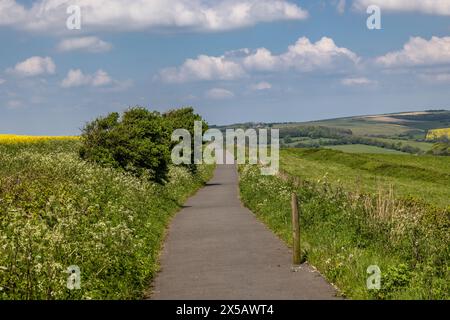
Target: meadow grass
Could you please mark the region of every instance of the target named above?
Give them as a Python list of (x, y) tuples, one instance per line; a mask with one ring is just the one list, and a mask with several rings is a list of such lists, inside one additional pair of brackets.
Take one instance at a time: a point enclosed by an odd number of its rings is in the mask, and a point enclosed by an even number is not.
[[(162, 185), (116, 170), (81, 161), (77, 153), (79, 141), (63, 139), (58, 141), (49, 140), (32, 143), (0, 144), (0, 299), (137, 299), (142, 297), (158, 267), (158, 256), (166, 227), (171, 217), (181, 206), (185, 199), (203, 185), (212, 176), (213, 166), (200, 166), (196, 175), (182, 167), (171, 167), (168, 184)], [(81, 270), (81, 290), (67, 290), (66, 285), (68, 275), (65, 270), (72, 265), (77, 265)]]
[(281, 149), (280, 154), (280, 166), (282, 170), (291, 175), (304, 179), (315, 181), (325, 178), (334, 186), (342, 186), (345, 190), (369, 193), (375, 193), (380, 189), (388, 189), (393, 188), (396, 197), (414, 197), (440, 207), (450, 207), (450, 157), (383, 154), (353, 154), (327, 149)]
[(421, 151), (426, 152), (432, 149), (433, 143), (416, 141), (412, 140), (391, 139), (387, 138), (371, 138), (376, 141), (380, 141), (389, 143), (393, 143), (397, 144), (401, 142), (402, 146), (409, 146), (420, 149)]
[(407, 153), (395, 150), (373, 146), (358, 144), (353, 144), (349, 145), (343, 145), (325, 146), (322, 148), (341, 151), (349, 153), (361, 153), (382, 154), (401, 154), (406, 155)]
[[(327, 178), (309, 180), (305, 179), (299, 180), (284, 173), (282, 176), (262, 176), (257, 166), (246, 165), (240, 167), (240, 192), (242, 201), (250, 209), (282, 239), (288, 244), (292, 244), (292, 233), (290, 199), (293, 192), (298, 194), (299, 199), (302, 258), (315, 266), (328, 280), (339, 288), (342, 295), (355, 299), (450, 299), (450, 240), (448, 231), (450, 226), (449, 211), (412, 199), (397, 199), (391, 190), (380, 189), (377, 193), (366, 194), (354, 190), (350, 192), (338, 186), (329, 183)], [(372, 265), (377, 265), (381, 270), (381, 290), (368, 290), (366, 283), (368, 277), (367, 268)]]

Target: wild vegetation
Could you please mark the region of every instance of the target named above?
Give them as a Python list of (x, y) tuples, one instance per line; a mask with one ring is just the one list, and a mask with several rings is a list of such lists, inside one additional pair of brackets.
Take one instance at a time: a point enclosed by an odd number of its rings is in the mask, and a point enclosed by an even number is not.
[(434, 144), (430, 151), (427, 152), (430, 154), (432, 154), (438, 156), (450, 156), (450, 143), (440, 142)]
[[(212, 166), (197, 166), (195, 171), (185, 167), (176, 167), (168, 163), (164, 170), (164, 181), (156, 181), (162, 175), (153, 169), (161, 166), (148, 167), (145, 157), (166, 156), (155, 153), (169, 147), (157, 143), (170, 143), (170, 140), (151, 140), (161, 136), (161, 132), (168, 131), (169, 122), (160, 115), (133, 108), (131, 112), (121, 117), (113, 116), (99, 119), (88, 125), (82, 140), (49, 140), (32, 143), (0, 144), (0, 299), (134, 299), (142, 297), (158, 267), (158, 256), (165, 229), (171, 216), (178, 210), (187, 197), (209, 180), (213, 170)], [(66, 287), (68, 276), (67, 267), (77, 265), (81, 271), (81, 290), (70, 290)], [(125, 134), (130, 140), (121, 145), (115, 139), (118, 132)], [(85, 150), (80, 153), (90, 161), (80, 159), (78, 150)], [(141, 119), (132, 119), (138, 114)], [(91, 141), (100, 141), (96, 146)]]
[[(450, 299), (450, 239), (448, 231), (450, 226), (449, 180), (448, 174), (439, 180), (440, 172), (448, 172), (449, 162), (431, 161), (427, 164), (434, 170), (426, 170), (423, 166), (431, 157), (415, 161), (406, 156), (374, 155), (371, 161), (367, 154), (360, 157), (329, 150), (289, 150), (281, 154), (282, 176), (262, 176), (257, 166), (240, 166), (240, 191), (243, 202), (278, 235), (290, 245), (292, 241), (290, 199), (292, 191), (299, 196), (302, 257), (316, 267), (328, 280), (337, 285), (344, 296), (357, 299)], [(366, 286), (367, 268), (375, 264), (381, 268), (381, 290), (368, 290)], [(435, 179), (438, 188), (445, 189), (446, 197), (435, 197), (436, 204), (425, 201), (419, 195), (418, 187), (425, 191)], [(410, 189), (415, 196), (401, 196), (394, 190), (402, 184), (416, 184)], [(374, 183), (375, 176), (385, 180), (389, 176), (395, 184), (391, 188)], [(357, 183), (351, 189), (346, 182), (354, 179)], [(381, 162), (393, 156), (393, 162)], [(412, 167), (403, 164), (410, 159)], [(418, 170), (414, 176), (407, 178), (414, 170)], [(444, 165), (433, 172), (438, 164)]]
[(442, 128), (440, 129), (436, 129), (430, 130), (428, 131), (426, 139), (434, 141), (442, 139), (450, 139), (450, 128)]

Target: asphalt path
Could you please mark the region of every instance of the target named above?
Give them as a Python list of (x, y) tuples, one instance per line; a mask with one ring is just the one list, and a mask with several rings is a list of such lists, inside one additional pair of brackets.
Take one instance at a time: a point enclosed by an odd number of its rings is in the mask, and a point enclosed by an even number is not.
[(194, 196), (188, 200), (182, 210), (175, 216), (170, 225), (161, 256), (161, 268), (152, 285), (150, 299), (188, 299), (192, 300), (203, 299), (254, 299), (258, 300), (269, 299), (336, 299), (336, 292), (332, 286), (325, 281), (323, 277), (307, 264), (303, 264), (296, 272), (292, 271), (291, 250), (248, 210), (240, 202), (238, 188), (238, 175), (235, 165), (218, 165), (212, 180)]

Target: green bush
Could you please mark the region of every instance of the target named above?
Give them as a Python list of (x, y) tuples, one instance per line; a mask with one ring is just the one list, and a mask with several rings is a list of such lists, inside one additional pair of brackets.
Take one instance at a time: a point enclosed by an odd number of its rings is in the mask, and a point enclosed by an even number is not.
[(440, 156), (450, 156), (450, 143), (448, 142), (440, 142), (433, 144), (433, 145), (432, 149), (427, 153)]
[(80, 155), (82, 159), (91, 161), (116, 168), (121, 168), (138, 176), (146, 175), (152, 180), (159, 182), (163, 182), (167, 179), (168, 167), (170, 160), (170, 134), (169, 129), (165, 124), (164, 120), (160, 114), (156, 112), (152, 112), (142, 107), (135, 107), (128, 110), (121, 116), (117, 113), (112, 113), (105, 117), (101, 117), (87, 124), (82, 131), (81, 139), (82, 145), (80, 149)]

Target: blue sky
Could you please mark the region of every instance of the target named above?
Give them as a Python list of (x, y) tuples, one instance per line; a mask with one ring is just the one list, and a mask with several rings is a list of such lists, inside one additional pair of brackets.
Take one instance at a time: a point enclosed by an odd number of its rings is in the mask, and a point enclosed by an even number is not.
[[(450, 0), (438, 0), (426, 3), (418, 0), (339, 0), (321, 1), (239, 0), (201, 1), (172, 0), (124, 1), (48, 0), (28, 1), (0, 0), (0, 132), (23, 134), (77, 134), (84, 123), (100, 115), (138, 105), (162, 111), (191, 104), (210, 124), (224, 124), (249, 121), (300, 121), (354, 115), (450, 107)], [(81, 6), (82, 30), (66, 29), (67, 7), (73, 4)], [(371, 4), (380, 5), (382, 30), (368, 30), (366, 7)]]

